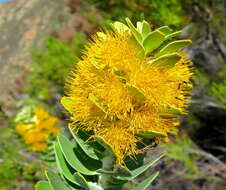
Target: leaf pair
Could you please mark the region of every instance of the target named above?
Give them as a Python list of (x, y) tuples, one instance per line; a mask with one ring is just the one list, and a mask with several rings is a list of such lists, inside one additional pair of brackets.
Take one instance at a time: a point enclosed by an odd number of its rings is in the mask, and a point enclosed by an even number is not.
[[(126, 18), (126, 21), (133, 35), (144, 51), (145, 55), (147, 55), (157, 50), (154, 55), (155, 59), (168, 54), (173, 53), (175, 54), (171, 56), (176, 57), (175, 52), (185, 47), (191, 43), (191, 40), (180, 40), (174, 41), (166, 45), (161, 48), (161, 47), (164, 42), (169, 40), (181, 34), (181, 31), (179, 31), (173, 32), (168, 26), (164, 26), (157, 29), (153, 31), (151, 31), (151, 26), (145, 21), (141, 22), (137, 22), (137, 28), (133, 25), (129, 18)], [(172, 65), (172, 62), (171, 64), (168, 65)]]

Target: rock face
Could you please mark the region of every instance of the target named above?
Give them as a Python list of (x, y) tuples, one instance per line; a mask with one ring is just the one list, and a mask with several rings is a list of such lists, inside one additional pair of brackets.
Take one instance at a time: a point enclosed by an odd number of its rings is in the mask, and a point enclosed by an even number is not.
[(13, 0), (10, 2), (4, 3), (0, 3), (0, 75), (1, 79), (0, 86), (0, 101), (5, 102), (9, 97), (9, 91), (15, 90), (16, 86), (15, 78), (20, 77), (24, 69), (31, 64), (31, 50), (40, 46), (45, 38), (49, 35), (50, 32), (60, 27), (61, 27), (58, 21), (60, 16), (66, 7), (64, 0)]

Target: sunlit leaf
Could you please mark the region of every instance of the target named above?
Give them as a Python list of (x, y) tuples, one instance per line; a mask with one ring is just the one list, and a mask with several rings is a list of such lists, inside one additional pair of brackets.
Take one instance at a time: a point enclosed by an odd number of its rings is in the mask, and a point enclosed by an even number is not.
[(61, 103), (67, 111), (71, 112), (72, 99), (68, 97), (62, 97), (60, 101)]
[(128, 83), (126, 87), (130, 94), (138, 103), (142, 104), (145, 100), (146, 99), (144, 95), (138, 88), (133, 85), (130, 85)]
[(137, 29), (139, 33), (142, 33), (142, 22), (138, 21), (137, 24)]
[(97, 107), (105, 113), (107, 112), (106, 106), (103, 104), (102, 100), (98, 98), (95, 94), (91, 93), (89, 95), (89, 100), (93, 102)]
[(35, 189), (38, 190), (52, 190), (51, 185), (50, 186), (49, 182), (45, 181), (40, 181), (35, 185)]
[(129, 32), (130, 31), (128, 27), (124, 24), (120, 22), (117, 21), (112, 24), (115, 29), (119, 32), (123, 33), (124, 32)]
[(144, 39), (151, 31), (151, 27), (149, 23), (145, 21), (143, 21), (142, 24), (142, 28), (141, 32)]
[(142, 41), (142, 37), (141, 32), (140, 34), (132, 23), (129, 18), (127, 18), (125, 19), (129, 27), (137, 41), (140, 42)]
[(165, 36), (165, 39), (168, 40), (177, 36), (181, 34), (183, 32), (181, 31), (176, 31), (178, 32), (174, 32), (170, 34)]
[(172, 53), (170, 54), (166, 54), (159, 57), (148, 62), (150, 64), (155, 64), (160, 67), (165, 67), (170, 68), (174, 66), (181, 58), (181, 56), (177, 53)]
[(157, 29), (157, 30), (163, 33), (164, 35), (168, 35), (172, 33), (174, 31), (167, 26), (163, 26)]
[(151, 52), (157, 48), (164, 42), (165, 38), (163, 34), (157, 30), (156, 30), (152, 32), (147, 35), (143, 42), (143, 46), (145, 50), (146, 54)]
[(174, 52), (186, 47), (187, 46), (193, 42), (190, 40), (176, 40), (178, 41), (174, 41), (168, 44), (164, 47), (157, 53), (156, 57), (158, 57), (165, 54)]

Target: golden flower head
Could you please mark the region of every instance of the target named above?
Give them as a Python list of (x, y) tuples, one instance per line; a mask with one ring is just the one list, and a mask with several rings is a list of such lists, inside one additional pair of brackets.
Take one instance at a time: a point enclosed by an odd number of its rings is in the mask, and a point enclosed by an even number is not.
[(192, 74), (190, 68), (191, 62), (185, 59), (187, 56), (177, 51), (192, 42), (189, 40), (180, 40), (164, 45), (164, 43), (181, 32), (173, 32), (169, 27), (165, 26), (152, 31), (150, 25), (145, 21), (137, 23), (137, 28), (127, 19), (128, 27), (121, 23), (117, 22), (112, 25), (112, 31), (99, 32), (94, 36), (92, 41), (87, 45), (83, 58), (77, 64), (77, 68), (68, 81), (67, 88), (68, 88), (67, 97), (62, 98), (62, 103), (65, 107), (72, 115), (71, 121), (79, 121), (83, 124), (78, 127), (88, 131), (93, 131), (95, 136), (99, 136), (103, 138), (106, 143), (110, 145), (115, 153), (118, 165), (123, 165), (123, 161), (126, 156), (134, 156), (137, 152), (136, 144), (143, 136), (150, 137), (167, 137), (169, 133), (176, 134), (176, 127), (179, 123), (178, 116), (182, 114), (186, 113), (185, 109), (189, 101), (189, 90), (191, 87), (190, 78)]
[(25, 143), (29, 146), (31, 150), (36, 151), (43, 152), (46, 150), (47, 146), (47, 141), (49, 137), (50, 134), (58, 134), (60, 133), (60, 129), (55, 125), (58, 121), (57, 117), (52, 116), (42, 108), (39, 107), (34, 110), (34, 114), (32, 118), (26, 118), (26, 120), (30, 120), (32, 122), (26, 123), (19, 123), (16, 125), (16, 129), (19, 135), (20, 134), (24, 139)]

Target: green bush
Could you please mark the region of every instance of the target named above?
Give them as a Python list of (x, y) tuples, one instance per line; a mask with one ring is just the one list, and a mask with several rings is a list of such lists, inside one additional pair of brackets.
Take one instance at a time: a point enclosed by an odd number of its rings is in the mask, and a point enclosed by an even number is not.
[(85, 3), (89, 5), (95, 5), (102, 13), (105, 18), (105, 22), (109, 23), (112, 20), (116, 20), (123, 21), (125, 17), (129, 17), (133, 21), (146, 19), (147, 21), (152, 23), (155, 25), (162, 25), (162, 24), (176, 27), (177, 28), (182, 26), (180, 25), (185, 25), (187, 22), (187, 18), (184, 10), (182, 6), (183, 0), (166, 0), (162, 1), (156, 0), (133, 0), (135, 1), (127, 0), (122, 1), (120, 0), (100, 0), (102, 1), (96, 0), (85, 0)]
[(0, 130), (1, 135), (0, 150), (0, 190), (9, 190), (16, 189), (16, 188), (20, 183), (22, 181), (26, 182), (26, 184), (27, 190), (31, 190), (33, 188), (27, 188), (37, 181), (41, 179), (41, 172), (38, 172), (40, 169), (39, 163), (34, 160), (32, 160), (32, 156), (25, 157), (23, 154), (27, 153), (22, 149), (21, 148), (20, 143), (17, 141), (16, 136), (14, 131), (11, 127), (11, 124), (6, 124), (6, 126), (3, 126)]
[(47, 100), (50, 96), (50, 89), (56, 89), (57, 92), (62, 93), (64, 89), (64, 84), (65, 76), (67, 76), (70, 68), (76, 65), (72, 63), (75, 63), (81, 55), (81, 50), (86, 39), (85, 35), (81, 33), (76, 33), (73, 38), (70, 44), (69, 44), (54, 37), (50, 37), (46, 40), (44, 45), (44, 49), (38, 49), (33, 52), (33, 61), (31, 69), (31, 72), (27, 78), (28, 84), (26, 91), (33, 99)]
[(225, 109), (226, 109), (226, 80), (225, 78), (222, 82), (218, 82), (217, 84), (217, 82), (213, 83), (211, 87), (210, 88), (210, 94), (218, 101), (219, 105)]
[(167, 155), (170, 159), (178, 161), (180, 161), (187, 170), (187, 177), (189, 177), (196, 178), (199, 173), (198, 167), (196, 162), (199, 158), (199, 156), (192, 151), (196, 149), (195, 145), (189, 137), (184, 135), (181, 139), (181, 137), (177, 137), (175, 141), (176, 142), (173, 142), (167, 143), (161, 146), (168, 149)]

